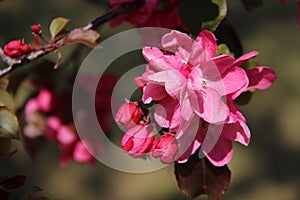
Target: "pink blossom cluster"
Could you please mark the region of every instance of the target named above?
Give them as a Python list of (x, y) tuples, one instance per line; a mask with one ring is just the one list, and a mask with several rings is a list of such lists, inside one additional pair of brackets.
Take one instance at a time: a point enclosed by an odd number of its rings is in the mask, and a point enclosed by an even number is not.
[[(178, 28), (178, 27), (182, 26), (182, 21), (179, 14), (178, 6), (181, 0), (169, 0), (165, 1), (159, 0), (139, 0), (143, 4), (139, 8), (135, 9), (129, 13), (123, 14), (110, 21), (110, 25), (114, 27), (126, 21), (136, 26), (160, 27), (172, 29)], [(135, 2), (138, 0), (109, 0), (109, 2), (112, 6), (112, 9), (115, 9), (124, 4)]]
[(94, 162), (94, 158), (89, 152), (86, 148), (83, 141), (79, 138), (77, 134), (73, 122), (66, 118), (65, 111), (62, 97), (54, 92), (47, 89), (42, 89), (36, 97), (29, 100), (25, 107), (25, 111), (26, 119), (38, 112), (45, 116), (45, 120), (42, 132), (43, 136), (44, 136), (50, 140), (57, 142), (60, 149), (60, 162), (61, 166), (66, 166), (70, 160), (73, 160), (82, 163), (87, 163), (91, 164)]
[[(144, 47), (142, 53), (148, 64), (143, 75), (136, 77), (135, 82), (143, 91), (141, 102), (127, 102), (120, 107), (115, 118), (117, 123), (128, 128), (121, 142), (123, 150), (134, 157), (139, 157), (147, 153), (154, 157), (159, 157), (163, 163), (180, 162), (186, 162), (190, 156), (199, 150), (201, 155), (206, 156), (214, 166), (223, 166), (231, 160), (233, 154), (232, 141), (236, 141), (244, 145), (248, 145), (250, 140), (250, 132), (244, 117), (235, 101), (241, 94), (251, 89), (264, 90), (271, 86), (276, 78), (275, 72), (267, 66), (259, 66), (245, 70), (242, 66), (250, 59), (258, 55), (257, 51), (250, 52), (236, 59), (233, 56), (217, 52), (219, 48), (215, 36), (211, 32), (204, 30), (194, 40), (188, 35), (175, 30), (163, 35), (161, 42), (163, 49), (152, 47)], [(154, 119), (151, 119), (149, 108), (155, 104)], [(157, 131), (158, 126), (161, 130)]]

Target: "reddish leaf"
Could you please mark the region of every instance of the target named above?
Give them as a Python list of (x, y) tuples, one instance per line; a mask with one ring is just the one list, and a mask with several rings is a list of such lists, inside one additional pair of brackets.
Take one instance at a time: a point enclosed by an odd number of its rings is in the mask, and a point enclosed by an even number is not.
[(6, 190), (16, 189), (22, 187), (24, 185), (27, 178), (27, 176), (25, 175), (17, 175), (17, 176), (6, 178), (3, 180), (1, 180), (0, 185)]
[(199, 195), (204, 194), (208, 196), (208, 200), (220, 200), (227, 189), (230, 183), (230, 179), (231, 173), (227, 166), (220, 167), (216, 167), (211, 164), (206, 158), (199, 158), (197, 153), (193, 154), (186, 163), (175, 163), (175, 173), (178, 185), (180, 189), (187, 197), (192, 198), (198, 197)]
[(100, 37), (100, 36), (96, 31), (92, 30), (86, 30), (82, 28), (78, 28), (73, 30), (66, 36), (64, 38), (62, 41), (63, 44), (70, 44), (81, 43), (89, 47), (93, 48), (97, 46), (96, 40), (97, 41)]

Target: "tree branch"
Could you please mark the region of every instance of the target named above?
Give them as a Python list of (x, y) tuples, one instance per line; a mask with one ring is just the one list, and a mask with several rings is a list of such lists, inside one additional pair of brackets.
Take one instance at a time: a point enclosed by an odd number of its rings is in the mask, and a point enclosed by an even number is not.
[[(0, 47), (0, 56), (3, 61), (9, 65), (9, 66), (0, 71), (0, 78), (25, 65), (56, 50), (62, 46), (64, 45), (62, 43), (64, 37), (53, 43), (56, 44), (61, 44), (61, 45), (52, 45), (51, 48), (43, 48), (43, 50), (38, 50), (34, 51), (27, 55), (19, 58), (17, 59), (13, 59), (5, 55), (2, 49)], [(137, 1), (124, 4), (117, 8), (95, 19), (88, 24), (82, 27), (82, 29), (87, 30), (93, 29), (93, 30), (97, 28), (101, 25), (118, 16), (125, 13), (130, 12), (130, 11), (138, 8), (143, 4), (143, 0), (137, 0)]]

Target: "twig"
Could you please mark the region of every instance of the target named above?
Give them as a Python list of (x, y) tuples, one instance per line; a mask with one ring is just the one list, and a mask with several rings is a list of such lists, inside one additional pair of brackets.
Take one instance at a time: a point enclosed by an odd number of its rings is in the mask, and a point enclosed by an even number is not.
[[(42, 50), (38, 50), (31, 53), (27, 55), (17, 59), (13, 59), (7, 56), (5, 56), (3, 51), (0, 47), (0, 55), (1, 59), (9, 65), (9, 66), (0, 71), (0, 78), (25, 65), (35, 60), (48, 54), (49, 53), (54, 51), (61, 47), (63, 45), (52, 45), (51, 48), (45, 48)], [(143, 0), (137, 0), (137, 1), (124, 4), (117, 8), (95, 19), (91, 22), (83, 27), (82, 27), (84, 30), (95, 29), (106, 22), (116, 17), (121, 14), (123, 14), (140, 7), (143, 3)], [(65, 38), (62, 38), (58, 40), (55, 44), (61, 44), (61, 42)]]

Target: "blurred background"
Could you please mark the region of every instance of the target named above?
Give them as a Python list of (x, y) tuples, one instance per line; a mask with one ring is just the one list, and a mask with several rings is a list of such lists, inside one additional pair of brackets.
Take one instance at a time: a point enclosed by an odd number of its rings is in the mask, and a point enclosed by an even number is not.
[[(229, 0), (228, 20), (233, 26), (240, 37), (245, 53), (255, 49), (261, 53), (255, 60), (261, 65), (271, 66), (277, 73), (278, 78), (274, 85), (266, 91), (257, 91), (248, 105), (243, 106), (242, 109), (252, 132), (252, 138), (249, 146), (245, 147), (239, 144), (234, 144), (234, 156), (229, 165), (232, 172), (232, 182), (223, 200), (251, 200), (255, 199), (272, 200), (276, 199), (293, 200), (300, 200), (300, 66), (300, 28), (297, 24), (296, 3), (292, 0), (283, 6), (279, 1), (269, 1), (265, 0), (262, 6), (247, 12), (241, 2), (234, 0)], [(17, 153), (11, 157), (0, 160), (0, 176), (13, 176), (17, 174), (28, 174), (28, 180), (23, 188), (12, 193), (12, 199), (17, 199), (24, 191), (28, 191), (34, 186), (39, 186), (50, 199), (59, 200), (105, 199), (114, 200), (182, 200), (187, 199), (179, 190), (173, 173), (174, 169), (172, 165), (158, 171), (144, 174), (132, 174), (120, 172), (110, 168), (98, 162), (93, 167), (72, 162), (65, 168), (60, 167), (58, 161), (59, 152), (55, 143), (50, 143), (45, 146), (34, 161), (27, 155), (22, 146), (22, 142), (14, 141), (12, 149), (18, 149)], [(31, 32), (29, 27), (33, 24), (40, 23), (47, 36), (47, 28), (54, 17), (65, 17), (71, 19), (68, 27), (75, 27), (82, 26), (97, 16), (105, 13), (109, 7), (102, 0), (80, 0), (67, 1), (55, 0), (50, 1), (42, 0), (1, 0), (0, 5), (0, 41), (1, 47), (10, 40), (24, 38), (29, 41)], [(112, 29), (106, 24), (99, 29), (103, 39), (113, 34), (132, 27), (127, 24)], [(65, 47), (62, 51), (63, 55), (67, 55), (75, 47)], [(29, 65), (26, 70), (31, 70)], [(83, 52), (87, 54), (86, 48)]]

